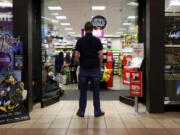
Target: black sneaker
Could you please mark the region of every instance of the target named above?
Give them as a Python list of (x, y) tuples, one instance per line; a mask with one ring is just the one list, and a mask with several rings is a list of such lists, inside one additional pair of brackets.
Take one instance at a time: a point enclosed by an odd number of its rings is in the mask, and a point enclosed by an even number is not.
[(95, 117), (98, 117), (106, 115), (105, 114), (105, 112), (100, 112), (100, 113), (95, 115)]
[(83, 115), (78, 112), (75, 114), (80, 117), (84, 117), (84, 115)]

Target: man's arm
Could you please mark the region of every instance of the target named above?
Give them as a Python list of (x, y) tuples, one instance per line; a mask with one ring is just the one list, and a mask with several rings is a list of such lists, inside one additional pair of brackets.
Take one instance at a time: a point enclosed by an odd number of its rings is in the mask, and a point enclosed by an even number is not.
[(80, 55), (79, 51), (76, 50), (75, 53), (75, 60), (79, 65), (80, 63), (80, 59), (79, 61)]
[(99, 51), (98, 51), (100, 62), (100, 67), (102, 65), (103, 59), (103, 51), (101, 50)]

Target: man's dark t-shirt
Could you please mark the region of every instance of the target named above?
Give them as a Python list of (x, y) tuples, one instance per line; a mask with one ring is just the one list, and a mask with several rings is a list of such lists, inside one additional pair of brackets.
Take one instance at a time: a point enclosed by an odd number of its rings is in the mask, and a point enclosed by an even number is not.
[(100, 39), (97, 38), (92, 35), (92, 33), (87, 33), (84, 37), (80, 38), (77, 42), (75, 50), (79, 52), (80, 54), (80, 66), (84, 68), (99, 68), (100, 66), (100, 61), (98, 51), (102, 50), (103, 48), (102, 44), (100, 40)]

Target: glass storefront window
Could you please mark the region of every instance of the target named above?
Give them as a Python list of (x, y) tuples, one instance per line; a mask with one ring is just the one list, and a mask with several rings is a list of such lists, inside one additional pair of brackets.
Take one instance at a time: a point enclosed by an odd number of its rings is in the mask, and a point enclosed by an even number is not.
[(168, 101), (176, 102), (180, 101), (180, 0), (166, 0), (165, 7), (165, 50), (165, 87), (166, 93), (165, 91), (166, 101)]
[[(106, 58), (106, 52), (110, 51), (113, 55), (114, 62), (113, 71), (115, 78), (119, 78), (119, 82), (123, 77), (123, 57), (130, 55), (134, 55), (133, 48), (133, 43), (138, 43), (138, 7), (139, 5), (137, 0), (114, 0), (103, 2), (101, 4), (101, 9), (97, 9), (96, 5), (98, 5), (98, 1), (70, 0), (44, 0), (43, 3), (41, 20), (42, 18), (42, 58), (43, 68), (42, 66), (43, 74), (43, 80), (44, 84), (48, 85), (48, 73), (53, 71), (53, 76), (59, 81), (63, 84), (71, 84), (77, 81), (72, 81), (70, 76), (71, 68), (71, 63), (66, 59), (72, 58), (73, 54), (73, 50), (75, 47), (77, 40), (82, 36), (84, 24), (88, 21), (97, 16), (103, 16), (107, 20), (107, 24), (106, 28), (99, 32), (94, 31), (94, 36), (97, 36), (98, 33), (100, 38), (103, 44), (104, 49), (103, 50), (104, 54), (104, 58)], [(124, 89), (129, 90), (129, 82), (120, 85), (114, 81), (115, 89)], [(59, 79), (59, 72), (62, 75)], [(115, 85), (117, 84), (120, 86), (117, 87)], [(103, 64), (106, 65), (106, 63)]]

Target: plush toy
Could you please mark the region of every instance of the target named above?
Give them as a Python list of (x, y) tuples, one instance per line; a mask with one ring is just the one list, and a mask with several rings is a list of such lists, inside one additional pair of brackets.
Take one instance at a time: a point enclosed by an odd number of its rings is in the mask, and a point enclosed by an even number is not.
[(110, 78), (110, 75), (112, 71), (112, 69), (108, 69), (105, 67), (102, 79), (101, 81), (104, 82), (108, 82)]

